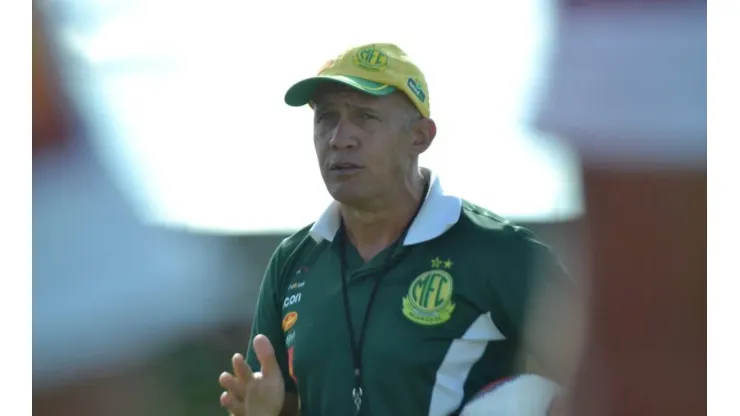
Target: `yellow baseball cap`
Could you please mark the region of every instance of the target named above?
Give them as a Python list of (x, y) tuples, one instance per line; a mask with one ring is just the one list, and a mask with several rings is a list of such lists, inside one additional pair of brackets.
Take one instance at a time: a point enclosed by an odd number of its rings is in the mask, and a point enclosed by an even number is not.
[(295, 84), (286, 92), (285, 99), (286, 104), (297, 107), (310, 104), (318, 87), (327, 82), (334, 82), (343, 84), (368, 94), (379, 96), (387, 95), (397, 90), (403, 91), (425, 118), (430, 116), (429, 96), (426, 81), (422, 72), (407, 56), (398, 46), (386, 43), (375, 43), (352, 48), (342, 53), (335, 59), (328, 61), (320, 70), (317, 76), (305, 79)]

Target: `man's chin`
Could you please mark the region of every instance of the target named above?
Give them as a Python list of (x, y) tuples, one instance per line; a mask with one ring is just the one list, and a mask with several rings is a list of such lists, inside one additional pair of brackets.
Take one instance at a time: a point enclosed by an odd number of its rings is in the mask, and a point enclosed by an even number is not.
[(362, 192), (357, 186), (353, 186), (349, 183), (345, 182), (343, 183), (327, 184), (327, 189), (332, 198), (336, 201), (344, 205), (361, 207), (367, 205), (368, 201), (371, 199), (367, 192)]

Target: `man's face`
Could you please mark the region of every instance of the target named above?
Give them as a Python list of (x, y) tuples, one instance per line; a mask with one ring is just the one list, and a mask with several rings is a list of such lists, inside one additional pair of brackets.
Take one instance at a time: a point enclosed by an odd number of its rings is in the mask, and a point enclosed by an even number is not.
[(405, 180), (415, 156), (420, 152), (419, 142), (423, 135), (413, 125), (414, 120), (410, 120), (410, 104), (400, 92), (381, 97), (376, 97), (337, 85), (331, 84), (318, 92), (315, 100), (314, 131), (314, 141), (321, 173), (328, 190), (334, 199), (345, 204), (362, 206), (396, 187)]

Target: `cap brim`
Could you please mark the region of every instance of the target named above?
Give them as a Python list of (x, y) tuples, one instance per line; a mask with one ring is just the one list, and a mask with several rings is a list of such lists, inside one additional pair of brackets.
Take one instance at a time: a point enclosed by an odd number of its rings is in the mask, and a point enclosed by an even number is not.
[(376, 96), (382, 96), (390, 94), (396, 90), (394, 87), (355, 77), (339, 75), (325, 75), (309, 78), (301, 81), (295, 84), (286, 92), (284, 100), (290, 106), (300, 107), (310, 103), (314, 99), (317, 89), (322, 85), (329, 83), (337, 83), (345, 85), (362, 92)]

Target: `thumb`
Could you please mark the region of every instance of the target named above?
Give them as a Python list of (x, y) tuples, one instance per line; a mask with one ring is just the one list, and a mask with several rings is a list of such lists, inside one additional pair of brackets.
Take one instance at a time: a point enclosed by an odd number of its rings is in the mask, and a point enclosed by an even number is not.
[(256, 355), (261, 366), (261, 371), (264, 377), (271, 377), (275, 374), (280, 374), (280, 369), (276, 360), (275, 351), (269, 340), (266, 336), (259, 334), (254, 339), (253, 344)]

